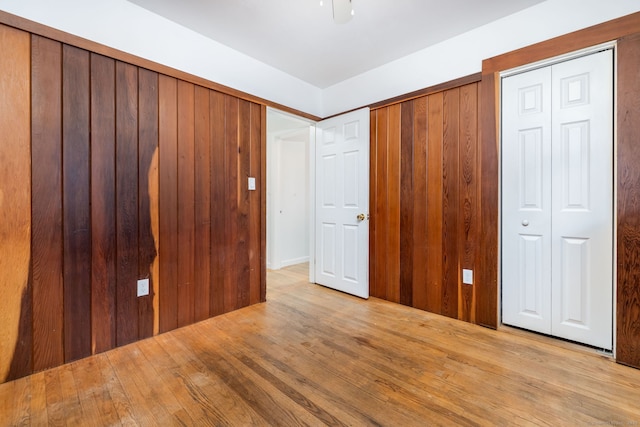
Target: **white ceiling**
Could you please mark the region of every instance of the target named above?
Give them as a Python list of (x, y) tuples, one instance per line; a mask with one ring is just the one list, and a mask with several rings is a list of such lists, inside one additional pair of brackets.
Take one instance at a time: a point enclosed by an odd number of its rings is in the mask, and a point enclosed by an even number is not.
[(333, 22), (331, 0), (324, 0), (324, 5), (320, 7), (320, 0), (128, 0), (134, 3), (260, 61), (322, 89), (374, 68), (524, 9), (545, 0), (352, 0), (355, 16), (350, 22), (341, 25)]

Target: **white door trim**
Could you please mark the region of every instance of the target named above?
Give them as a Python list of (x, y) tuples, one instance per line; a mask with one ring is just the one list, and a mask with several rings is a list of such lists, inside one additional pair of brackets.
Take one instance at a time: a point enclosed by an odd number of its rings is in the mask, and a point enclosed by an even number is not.
[(315, 206), (316, 202), (316, 125), (314, 124), (309, 127), (309, 139), (310, 143), (309, 152), (309, 159), (310, 163), (309, 168), (309, 196), (310, 210), (309, 224), (310, 230), (309, 241), (310, 245), (309, 252), (309, 283), (315, 283), (316, 279), (315, 271), (316, 267), (316, 232), (315, 228), (316, 214)]

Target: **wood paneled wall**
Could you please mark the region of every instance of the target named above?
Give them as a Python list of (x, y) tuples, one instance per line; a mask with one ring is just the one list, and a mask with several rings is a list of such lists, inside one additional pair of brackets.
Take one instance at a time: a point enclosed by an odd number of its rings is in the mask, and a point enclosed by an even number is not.
[[(264, 115), (263, 106), (159, 73), (0, 24), (0, 135), (0, 325), (0, 382), (75, 360), (264, 300), (265, 271), (261, 253), (264, 237), (261, 213), (264, 201), (261, 190), (247, 191), (247, 176), (262, 177)], [(150, 296), (136, 297), (137, 279), (150, 279)]]
[(371, 158), (370, 293), (374, 296), (455, 318), (474, 322), (476, 315), (475, 286), (462, 284), (462, 269), (473, 269), (476, 264), (478, 235), (478, 83), (473, 83), (371, 111)]

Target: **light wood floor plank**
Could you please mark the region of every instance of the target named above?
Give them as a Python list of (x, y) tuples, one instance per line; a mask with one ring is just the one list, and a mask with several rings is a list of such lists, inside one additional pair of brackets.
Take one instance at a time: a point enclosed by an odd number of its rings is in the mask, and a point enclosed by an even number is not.
[(306, 264), (269, 272), (267, 303), (252, 306), (0, 386), (0, 425), (228, 425), (232, 426), (295, 425), (403, 426), (446, 425), (585, 426), (594, 425), (640, 425), (640, 371), (620, 365), (591, 349), (510, 328), (495, 331), (373, 298), (364, 300), (307, 283)]

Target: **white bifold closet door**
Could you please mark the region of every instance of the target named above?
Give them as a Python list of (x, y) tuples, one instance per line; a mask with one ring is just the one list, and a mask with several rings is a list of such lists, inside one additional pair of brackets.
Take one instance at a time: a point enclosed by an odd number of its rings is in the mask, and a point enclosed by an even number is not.
[(609, 49), (567, 61), (502, 78), (502, 323), (511, 325), (606, 349), (612, 349), (613, 283), (613, 51)]

